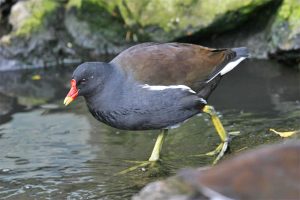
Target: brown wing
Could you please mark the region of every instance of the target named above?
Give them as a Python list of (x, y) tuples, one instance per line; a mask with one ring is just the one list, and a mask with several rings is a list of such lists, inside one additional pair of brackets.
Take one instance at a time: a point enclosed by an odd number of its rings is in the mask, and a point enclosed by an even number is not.
[(121, 53), (110, 62), (123, 68), (126, 72), (130, 72), (134, 77), (139, 82), (151, 85), (173, 85), (175, 84), (186, 85), (192, 88), (193, 90), (198, 91), (202, 88), (204, 82), (210, 78), (224, 67), (231, 59), (235, 57), (235, 52), (228, 49), (212, 49), (197, 45), (180, 43), (166, 43), (162, 44), (154, 43), (144, 43), (132, 47), (126, 50)]

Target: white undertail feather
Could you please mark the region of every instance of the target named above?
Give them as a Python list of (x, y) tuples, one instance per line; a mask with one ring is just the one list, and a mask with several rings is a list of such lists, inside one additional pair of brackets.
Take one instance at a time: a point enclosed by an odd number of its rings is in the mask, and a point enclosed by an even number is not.
[(228, 63), (221, 71), (217, 73), (212, 77), (208, 80), (205, 82), (207, 83), (214, 79), (214, 78), (220, 74), (222, 76), (229, 72), (236, 67), (239, 63), (245, 59), (247, 58), (245, 57), (241, 57), (233, 61)]
[(228, 63), (220, 72), (220, 75), (224, 76), (222, 75), (224, 75), (236, 67), (239, 63), (245, 59), (247, 58), (245, 57), (242, 57), (238, 58), (238, 59)]

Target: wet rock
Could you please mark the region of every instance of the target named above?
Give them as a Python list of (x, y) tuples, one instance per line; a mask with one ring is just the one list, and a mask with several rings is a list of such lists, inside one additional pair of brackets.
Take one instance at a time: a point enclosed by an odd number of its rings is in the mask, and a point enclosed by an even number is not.
[(275, 0), (270, 3), (267, 3), (257, 8), (255, 12), (248, 15), (249, 19), (233, 29), (223, 32), (215, 32), (214, 29), (209, 32), (200, 32), (196, 34), (189, 36), (179, 38), (179, 41), (184, 42), (197, 43), (206, 46), (211, 46), (220, 48), (238, 46), (244, 46), (248, 47), (252, 58), (256, 58), (265, 59), (268, 57), (268, 53), (270, 49), (269, 41), (270, 35), (268, 29), (265, 27), (269, 27), (272, 23), (272, 19), (280, 6), (281, 2), (280, 0)]
[(1, 26), (0, 33), (0, 37), (10, 32), (11, 27), (8, 22), (8, 18), (11, 8), (17, 1), (18, 0), (0, 0), (0, 28)]
[(14, 4), (18, 1), (16, 0), (0, 0), (0, 21), (7, 17), (13, 4)]
[(56, 65), (63, 62), (64, 57), (73, 57), (74, 51), (66, 45), (68, 44), (69, 38), (63, 29), (62, 24), (56, 22), (62, 20), (63, 4), (55, 1), (47, 0), (44, 1), (34, 0), (28, 1), (19, 1), (12, 7), (9, 18), (9, 21), (12, 26), (12, 31), (7, 35), (3, 36), (0, 40), (0, 59), (1, 61), (0, 70), (11, 69), (9, 70), (24, 68)]
[(14, 110), (14, 106), (16, 103), (16, 98), (10, 97), (5, 95), (1, 93), (0, 94), (0, 117), (6, 115), (10, 113)]
[(214, 199), (299, 199), (300, 195), (300, 141), (294, 141), (283, 144), (271, 145), (267, 146), (241, 154), (233, 158), (227, 160), (214, 167), (202, 170), (182, 170), (179, 174), (164, 181), (160, 181), (152, 183), (147, 186), (137, 195), (132, 199), (137, 200), (141, 199), (146, 200), (159, 199), (170, 200), (181, 199), (179, 200)]
[[(208, 35), (222, 33), (234, 29), (250, 19), (251, 16), (266, 5), (273, 2), (268, 0), (258, 1), (251, 1), (253, 0), (244, 1), (228, 0), (223, 3), (222, 7), (218, 6), (218, 2), (210, 1), (205, 2), (201, 1), (173, 1), (169, 2), (164, 0), (150, 1), (143, 0), (136, 2), (127, 0), (123, 1), (110, 1), (110, 3), (105, 3), (101, 1), (96, 2), (92, 1), (78, 1), (72, 0), (69, 3), (73, 9), (69, 9), (65, 19), (65, 24), (69, 32), (73, 37), (77, 45), (92, 49), (97, 54), (105, 52), (112, 53), (117, 53), (121, 50), (136, 42), (152, 41), (161, 42), (176, 40), (180, 38), (196, 35)], [(265, 40), (261, 37), (257, 37), (247, 43), (252, 44), (263, 44), (259, 52), (266, 51), (267, 42), (261, 43)], [(243, 46), (245, 41), (244, 37), (239, 37)], [(258, 40), (258, 42), (253, 43), (254, 40)], [(207, 40), (200, 41), (202, 43)], [(265, 52), (264, 57), (267, 57)]]
[[(71, 69), (60, 69), (59, 73), (56, 73), (57, 69), (50, 70), (52, 69), (44, 70), (23, 70), (3, 72), (0, 73), (0, 93), (4, 94), (10, 97), (15, 100), (18, 104), (20, 106), (32, 107), (47, 103), (53, 99), (58, 98), (63, 99), (70, 84), (65, 81), (70, 79)], [(36, 80), (31, 77), (37, 76), (37, 72), (40, 77), (40, 80)], [(1, 99), (5, 104), (11, 101), (6, 100), (0, 96)], [(15, 104), (12, 108), (16, 108)], [(4, 108), (9, 108), (7, 105)]]
[[(20, 106), (19, 107), (17, 99), (16, 97), (12, 97), (4, 94), (0, 91), (0, 124), (9, 121), (11, 118), (11, 114), (15, 112)], [(3, 134), (0, 134), (0, 139), (2, 135)]]
[[(77, 1), (71, 0), (68, 5), (66, 11), (64, 20), (64, 24), (68, 32), (72, 37), (74, 44), (90, 51), (89, 54), (92, 57), (96, 55), (103, 54), (114, 54), (118, 53), (125, 48), (129, 46), (129, 42), (125, 40), (127, 30), (122, 21), (121, 17), (116, 15), (112, 13), (114, 11), (109, 12), (109, 7), (107, 4), (106, 8), (104, 1)], [(81, 2), (76, 4), (72, 2)]]
[(188, 35), (194, 34), (198, 32), (215, 32), (213, 33), (223, 32), (234, 28), (246, 21), (249, 17), (251, 13), (255, 12), (255, 10), (271, 1), (267, 0), (258, 1), (248, 0), (244, 1), (232, 0), (223, 1), (221, 7), (218, 1), (211, 1), (207, 0), (201, 1), (182, 1), (178, 0), (174, 1), (168, 1), (160, 0), (152, 1), (142, 0), (137, 3), (129, 0), (125, 0), (123, 3), (118, 5), (125, 22), (131, 26), (139, 26), (144, 29), (144, 33), (148, 35), (149, 39), (156, 41), (166, 41), (171, 40)]

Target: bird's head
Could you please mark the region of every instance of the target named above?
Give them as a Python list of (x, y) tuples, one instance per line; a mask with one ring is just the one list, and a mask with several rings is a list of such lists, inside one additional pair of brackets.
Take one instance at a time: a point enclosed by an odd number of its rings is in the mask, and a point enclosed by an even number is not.
[(67, 106), (69, 104), (77, 98), (77, 96), (82, 96), (87, 97), (92, 95), (102, 88), (106, 73), (104, 72), (108, 70), (109, 65), (107, 63), (97, 62), (89, 62), (81, 64), (77, 67), (73, 73), (73, 75), (71, 81), (71, 88), (64, 100), (64, 104)]

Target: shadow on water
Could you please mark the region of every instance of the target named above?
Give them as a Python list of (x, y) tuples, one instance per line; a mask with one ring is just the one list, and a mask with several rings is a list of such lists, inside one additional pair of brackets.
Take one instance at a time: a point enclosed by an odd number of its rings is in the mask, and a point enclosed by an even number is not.
[[(209, 165), (214, 158), (189, 156), (210, 151), (219, 143), (218, 138), (207, 116), (194, 117), (179, 128), (170, 131), (163, 148), (163, 161), (160, 167), (161, 174), (150, 174), (140, 171), (122, 176), (113, 175), (131, 165), (123, 160), (144, 160), (148, 158), (157, 135), (157, 131), (131, 132), (118, 130), (97, 122), (88, 112), (82, 97), (68, 107), (62, 106), (62, 101), (68, 90), (72, 69), (67, 67), (58, 73), (56, 69), (10, 72), (0, 72), (0, 198), (13, 199), (67, 199), (128, 199), (142, 187), (149, 182), (174, 174), (179, 169), (185, 167), (196, 167)], [(251, 60), (244, 63), (237, 69), (224, 78), (212, 96), (210, 101), (220, 113), (223, 122), (227, 131), (240, 131), (241, 135), (234, 138), (231, 144), (231, 153), (226, 156), (231, 156), (242, 150), (252, 148), (260, 144), (273, 143), (282, 139), (268, 132), (269, 127), (285, 130), (300, 129), (300, 73), (292, 69), (283, 67), (276, 63), (268, 61)], [(41, 80), (32, 80), (33, 75), (40, 75)]]

